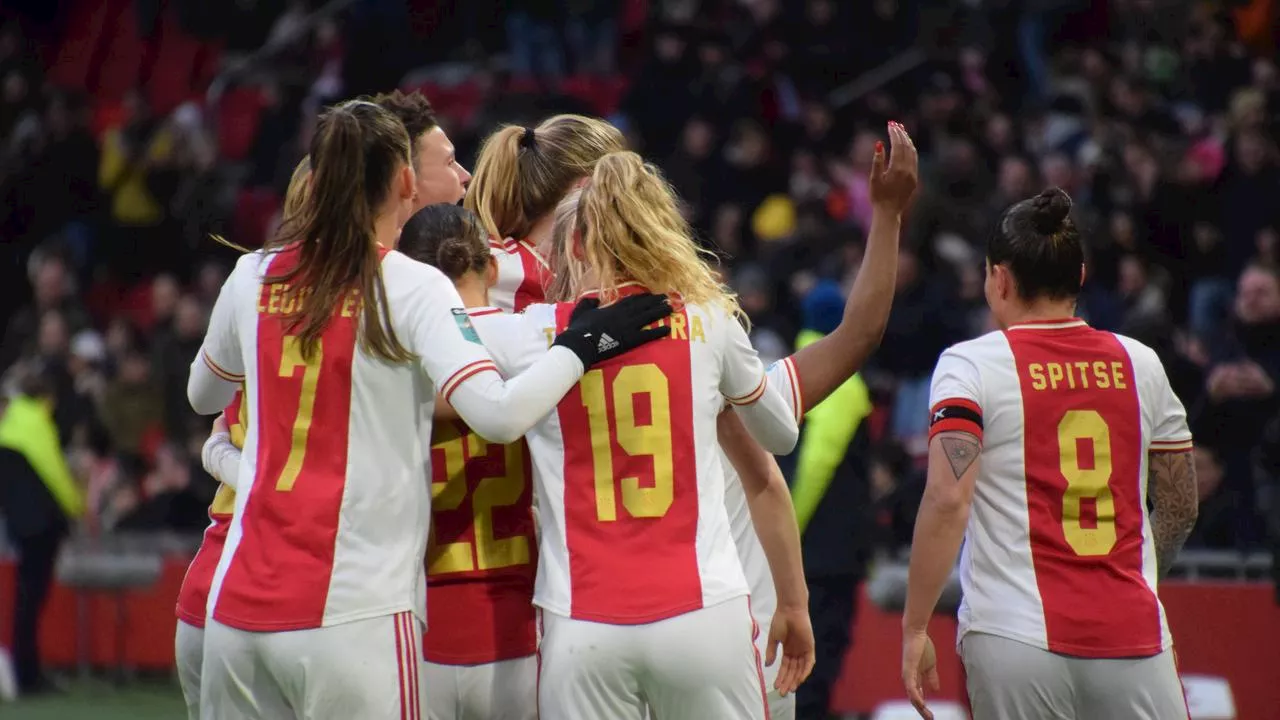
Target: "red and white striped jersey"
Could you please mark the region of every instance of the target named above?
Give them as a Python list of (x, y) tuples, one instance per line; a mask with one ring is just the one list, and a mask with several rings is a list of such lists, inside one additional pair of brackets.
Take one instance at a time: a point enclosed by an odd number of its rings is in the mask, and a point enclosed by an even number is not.
[[(229, 485), (220, 482), (208, 512), (211, 523), (206, 529), (201, 544), (188, 569), (179, 592), (176, 610), (177, 617), (188, 624), (200, 628), (204, 628), (208, 596), (215, 572), (225, 544), (233, 514), (236, 494)], [(242, 391), (236, 393), (224, 414), (232, 444), (237, 448), (243, 449), (247, 424), (246, 409)]]
[(960, 565), (963, 599), (959, 615), (959, 638), (969, 631), (995, 634), (1062, 654), (1092, 658), (1150, 656), (1169, 648), (1172, 641), (1157, 593), (1156, 554), (1147, 508), (1148, 452), (1191, 450), (1192, 442), (1183, 407), (1173, 393), (1156, 352), (1131, 338), (1089, 328), (1083, 321), (1074, 319), (1016, 326), (956, 345), (942, 354), (931, 383), (931, 433), (963, 429), (982, 437), (980, 467)]
[[(532, 512), (532, 469), (527, 445), (523, 440), (507, 445), (488, 444), (460, 421), (437, 423), (433, 430), (432, 461), (432, 529), (426, 557), (428, 626), (424, 644), (426, 660), (439, 664), (470, 665), (495, 662), (532, 655), (537, 650), (536, 612), (532, 603), (537, 553), (537, 539)], [(469, 313), (499, 312), (482, 308)]]
[[(716, 419), (726, 400), (739, 405), (759, 404), (772, 420), (795, 429), (794, 414), (779, 390), (767, 382), (763, 367), (739, 322), (718, 308), (685, 305), (662, 322), (673, 328), (670, 336), (593, 367), (550, 415), (526, 435), (532, 454), (542, 537), (534, 603), (548, 611), (575, 618), (614, 624), (641, 624), (671, 617), (746, 594), (748, 590), (729, 527), (724, 498), (724, 472), (716, 438)], [(575, 304), (531, 305), (520, 315), (491, 314), (473, 318), (500, 369), (512, 375), (543, 354), (556, 334), (566, 326)], [(638, 286), (627, 286), (623, 294), (642, 291)]]
[(551, 278), (549, 264), (528, 240), (514, 240), (509, 238), (502, 243), (491, 242), (490, 248), (497, 265), (497, 277), (495, 285), (489, 290), (490, 301), (495, 306), (507, 312), (521, 312), (530, 304), (545, 302), (545, 289)]
[(209, 615), (225, 625), (248, 631), (281, 631), (312, 628), (409, 611), (423, 616), (425, 604), (424, 559), (429, 525), (430, 497), (424, 472), (435, 392), (446, 393), (493, 363), (478, 341), (452, 284), (439, 271), (394, 252), (384, 252), (381, 269), (392, 326), (405, 347), (420, 356), (420, 363), (394, 365), (372, 357), (358, 347), (361, 298), (354, 290), (336, 305), (313, 358), (305, 359), (287, 320), (308, 297), (307, 291), (262, 281), (296, 266), (299, 251), (294, 247), (275, 253), (257, 252), (242, 257), (224, 286), (213, 311), (203, 349), (205, 364), (224, 379), (245, 382), (249, 424), (242, 455), (234, 519), (210, 590)]

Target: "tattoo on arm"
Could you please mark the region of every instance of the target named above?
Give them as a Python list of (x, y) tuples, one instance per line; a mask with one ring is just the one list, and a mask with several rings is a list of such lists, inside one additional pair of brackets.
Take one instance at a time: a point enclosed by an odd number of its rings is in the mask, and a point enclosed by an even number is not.
[(1152, 494), (1153, 510), (1151, 516), (1152, 530), (1156, 548), (1158, 576), (1163, 578), (1176, 559), (1184, 543), (1194, 527), (1198, 514), (1198, 495), (1194, 459), (1192, 451), (1168, 453), (1150, 453), (1149, 458), (1149, 487)]
[(972, 434), (955, 432), (940, 436), (939, 440), (957, 480), (959, 480), (978, 458), (980, 453), (980, 446), (976, 438)]

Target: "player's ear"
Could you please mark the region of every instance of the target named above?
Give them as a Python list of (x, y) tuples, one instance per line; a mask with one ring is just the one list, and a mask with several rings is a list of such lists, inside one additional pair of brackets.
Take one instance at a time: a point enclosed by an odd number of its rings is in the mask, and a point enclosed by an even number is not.
[(496, 258), (490, 253), (483, 275), (486, 289), (492, 288), (497, 284), (498, 278), (498, 268)]
[(1087, 278), (1087, 270), (1086, 266), (1083, 262), (1081, 266), (1080, 281), (1081, 286), (1082, 288)]
[(411, 165), (406, 164), (402, 167), (397, 179), (398, 193), (402, 200), (410, 200), (414, 199), (416, 192), (416, 176)]

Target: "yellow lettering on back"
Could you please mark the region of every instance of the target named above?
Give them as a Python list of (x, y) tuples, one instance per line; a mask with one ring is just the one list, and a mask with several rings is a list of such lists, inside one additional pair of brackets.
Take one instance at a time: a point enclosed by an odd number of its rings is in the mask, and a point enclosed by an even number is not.
[(1092, 364), (1092, 369), (1096, 384), (1099, 389), (1109, 389), (1111, 386), (1111, 380), (1106, 363), (1102, 361), (1094, 361)]
[(1061, 363), (1052, 362), (1047, 364), (1049, 380), (1051, 389), (1056, 390), (1064, 377), (1063, 369)]
[(700, 316), (691, 313), (689, 320), (689, 340), (705, 343), (706, 339)]
[(1032, 379), (1032, 388), (1037, 391), (1044, 390), (1047, 385), (1043, 366), (1038, 363), (1033, 363), (1028, 366), (1028, 371)]
[(1127, 389), (1127, 385), (1125, 381), (1124, 370), (1124, 364), (1119, 361), (1112, 361), (1111, 365), (1114, 387), (1119, 390)]

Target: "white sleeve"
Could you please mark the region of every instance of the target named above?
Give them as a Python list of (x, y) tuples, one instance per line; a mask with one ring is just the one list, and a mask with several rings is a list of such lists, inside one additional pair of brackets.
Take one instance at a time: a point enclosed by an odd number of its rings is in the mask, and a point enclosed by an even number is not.
[(943, 352), (933, 373), (930, 394), (929, 438), (943, 431), (956, 430), (974, 434), (978, 439), (982, 440), (983, 419), (980, 395), (980, 373), (976, 365), (953, 347)]
[(736, 319), (726, 314), (719, 318), (726, 325), (722, 358), (720, 391), (727, 401), (737, 409), (738, 415), (749, 432), (764, 449), (773, 454), (788, 454), (794, 449), (799, 433), (795, 407), (786, 400), (783, 392), (777, 385), (771, 384), (756, 351), (751, 345), (745, 330)]
[(771, 364), (766, 371), (769, 384), (777, 389), (791, 408), (798, 425), (802, 421), (805, 413), (801, 388), (797, 371), (793, 359), (789, 356)]
[(256, 255), (243, 258), (224, 283), (211, 313), (205, 338), (199, 351), (191, 366), (187, 390), (189, 403), (197, 414), (210, 415), (220, 412), (228, 404), (243, 381), (245, 371), (236, 324), (235, 307), (239, 277), (245, 270), (245, 263), (254, 259)]
[(238, 491), (238, 477), (241, 455), (241, 450), (235, 447), (230, 438), (229, 433), (218, 433), (210, 436), (203, 445), (201, 456), (203, 468), (218, 481)]
[(1151, 388), (1152, 396), (1149, 400), (1152, 405), (1152, 434), (1149, 445), (1149, 452), (1175, 452), (1191, 450), (1193, 446), (1193, 440), (1184, 406), (1173, 391), (1162, 363), (1155, 351), (1149, 351), (1149, 368), (1145, 374), (1152, 380)]
[(451, 404), (466, 423), (487, 441), (503, 444), (514, 442), (550, 412), (583, 375), (584, 368), (576, 354), (565, 348), (553, 347), (516, 378), (504, 382), (493, 359), (484, 347), (453, 285), (438, 270), (392, 253), (387, 259), (397, 256), (419, 267), (408, 270), (398, 268), (402, 278), (412, 283), (404, 297), (405, 303), (395, 311), (404, 319), (408, 349), (419, 357), (422, 367), (444, 399)]

